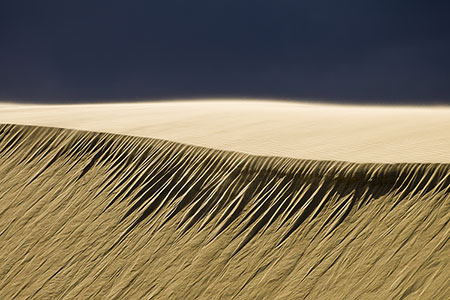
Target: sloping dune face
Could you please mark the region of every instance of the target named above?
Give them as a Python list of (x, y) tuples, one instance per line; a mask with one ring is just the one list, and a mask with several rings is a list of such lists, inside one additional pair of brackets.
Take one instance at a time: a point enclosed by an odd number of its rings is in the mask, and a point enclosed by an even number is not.
[(450, 258), (450, 166), (446, 164), (423, 164), (413, 163), (391, 164), (307, 160), (258, 156), (236, 152), (215, 150), (156, 139), (64, 129), (16, 125), (0, 125), (0, 299), (326, 299), (447, 299), (449, 294)]

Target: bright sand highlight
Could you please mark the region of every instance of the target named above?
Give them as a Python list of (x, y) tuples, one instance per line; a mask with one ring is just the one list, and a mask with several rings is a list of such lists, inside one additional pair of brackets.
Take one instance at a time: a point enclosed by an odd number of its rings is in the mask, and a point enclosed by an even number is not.
[(59, 127), (150, 137), (224, 150), (236, 151), (259, 155), (271, 155), (303, 159), (336, 160), (359, 162), (450, 162), (450, 107), (398, 107), (330, 105), (267, 101), (186, 101), (139, 103), (72, 105), (0, 105), (0, 123), (20, 124)]

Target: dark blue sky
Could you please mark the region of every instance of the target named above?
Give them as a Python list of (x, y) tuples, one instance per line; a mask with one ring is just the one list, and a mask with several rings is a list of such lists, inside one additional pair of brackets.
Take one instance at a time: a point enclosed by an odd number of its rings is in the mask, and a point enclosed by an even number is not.
[(339, 101), (401, 103), (450, 103), (450, 1), (435, 1), (355, 0), (345, 1), (317, 0), (313, 1), (287, 0), (232, 0), (60, 1), (12, 1), (0, 0), (0, 100), (65, 102), (202, 97), (252, 97), (303, 98)]

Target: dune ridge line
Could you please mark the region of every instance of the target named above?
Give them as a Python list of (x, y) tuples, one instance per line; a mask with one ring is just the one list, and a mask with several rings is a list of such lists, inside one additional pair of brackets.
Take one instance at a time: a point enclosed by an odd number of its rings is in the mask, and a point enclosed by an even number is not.
[(290, 157), (300, 159), (349, 161), (363, 163), (398, 163), (405, 162), (428, 163), (450, 163), (450, 107), (403, 107), (328, 105), (299, 102), (224, 100), (216, 100), (200, 101), (175, 101), (73, 105), (24, 105), (0, 104), (0, 123), (5, 123), (66, 128), (89, 131), (96, 131), (154, 138), (224, 150), (241, 152), (256, 155)]

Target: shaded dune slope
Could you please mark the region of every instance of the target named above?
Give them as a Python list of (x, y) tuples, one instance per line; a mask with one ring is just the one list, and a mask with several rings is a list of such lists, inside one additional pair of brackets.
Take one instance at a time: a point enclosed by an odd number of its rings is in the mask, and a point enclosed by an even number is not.
[(449, 237), (450, 233), (450, 164), (362, 164), (332, 161), (319, 161), (259, 156), (215, 150), (154, 139), (65, 129), (15, 125), (0, 125), (0, 299), (304, 299), (411, 299), (445, 299), (449, 295), (450, 257)]

